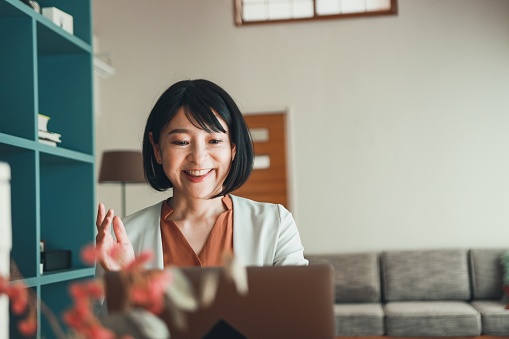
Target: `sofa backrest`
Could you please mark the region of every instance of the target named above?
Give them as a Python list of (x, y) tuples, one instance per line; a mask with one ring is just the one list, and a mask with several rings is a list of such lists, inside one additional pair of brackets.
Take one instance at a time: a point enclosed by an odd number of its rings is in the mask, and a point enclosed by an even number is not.
[(336, 303), (372, 303), (381, 301), (381, 291), (379, 261), (378, 254), (373, 252), (368, 252), (364, 253), (344, 253), (325, 255), (318, 255), (306, 256), (311, 265), (319, 263), (330, 263), (334, 267), (335, 275), (335, 295)]
[(479, 300), (501, 299), (503, 295), (503, 273), (502, 256), (509, 251), (509, 249), (482, 249), (471, 249), (469, 252), (469, 260), (471, 271), (472, 293), (472, 299)]
[(467, 250), (459, 249), (444, 249), (442, 250), (420, 250), (398, 251), (386, 251), (381, 253), (381, 262), (383, 295), (384, 301), (438, 300), (469, 300), (471, 295)]

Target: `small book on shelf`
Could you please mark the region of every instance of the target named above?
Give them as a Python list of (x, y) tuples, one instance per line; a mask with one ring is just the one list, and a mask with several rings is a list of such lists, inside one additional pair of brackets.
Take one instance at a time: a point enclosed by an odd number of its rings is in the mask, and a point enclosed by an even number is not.
[(57, 146), (57, 143), (54, 141), (43, 139), (39, 139), (39, 141), (40, 143), (52, 146)]
[(45, 131), (39, 130), (38, 133), (39, 139), (44, 139), (60, 143), (61, 141), (61, 134), (56, 133), (52, 132)]
[(38, 114), (38, 130), (43, 131), (48, 131), (47, 126), (48, 126), (48, 122), (50, 119), (50, 117), (42, 114)]
[(57, 146), (57, 144), (61, 142), (61, 134), (53, 132), (48, 131), (48, 123), (50, 119), (50, 117), (39, 113), (38, 116), (38, 134), (39, 142), (45, 144), (53, 146)]

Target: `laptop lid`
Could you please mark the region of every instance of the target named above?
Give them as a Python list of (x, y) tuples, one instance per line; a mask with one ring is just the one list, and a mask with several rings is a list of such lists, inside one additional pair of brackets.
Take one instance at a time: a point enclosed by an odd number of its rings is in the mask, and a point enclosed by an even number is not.
[[(335, 337), (335, 323), (333, 307), (334, 294), (333, 281), (333, 268), (329, 265), (316, 264), (308, 266), (291, 266), (247, 267), (249, 293), (244, 296), (238, 294), (234, 284), (227, 279), (224, 273), (221, 274), (215, 301), (211, 306), (186, 314), (187, 324), (187, 330), (183, 331), (177, 328), (168, 313), (162, 316), (169, 326), (172, 339), (203, 338), (211, 339), (220, 338), (301, 338), (330, 339)], [(196, 288), (199, 284), (205, 271), (219, 268), (182, 268), (184, 272)]]

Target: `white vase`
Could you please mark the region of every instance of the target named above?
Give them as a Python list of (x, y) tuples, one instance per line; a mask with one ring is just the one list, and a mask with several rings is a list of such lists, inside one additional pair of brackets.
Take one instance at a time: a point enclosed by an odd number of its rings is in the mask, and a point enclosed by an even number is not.
[[(11, 206), (10, 183), (10, 168), (8, 164), (0, 162), (0, 243), (0, 275), (6, 277), (10, 275), (10, 253), (12, 246), (11, 219)], [(9, 302), (7, 296), (1, 294), (0, 299), (0, 339), (9, 339)]]

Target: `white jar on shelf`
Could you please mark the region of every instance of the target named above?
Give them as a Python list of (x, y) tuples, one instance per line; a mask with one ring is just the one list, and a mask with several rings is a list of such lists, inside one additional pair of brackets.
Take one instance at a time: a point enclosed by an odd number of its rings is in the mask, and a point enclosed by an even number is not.
[[(10, 177), (10, 167), (7, 163), (0, 162), (0, 235), (0, 275), (6, 277), (10, 275), (10, 253), (12, 246), (11, 213)], [(6, 295), (0, 295), (0, 339), (9, 338), (9, 301)]]

